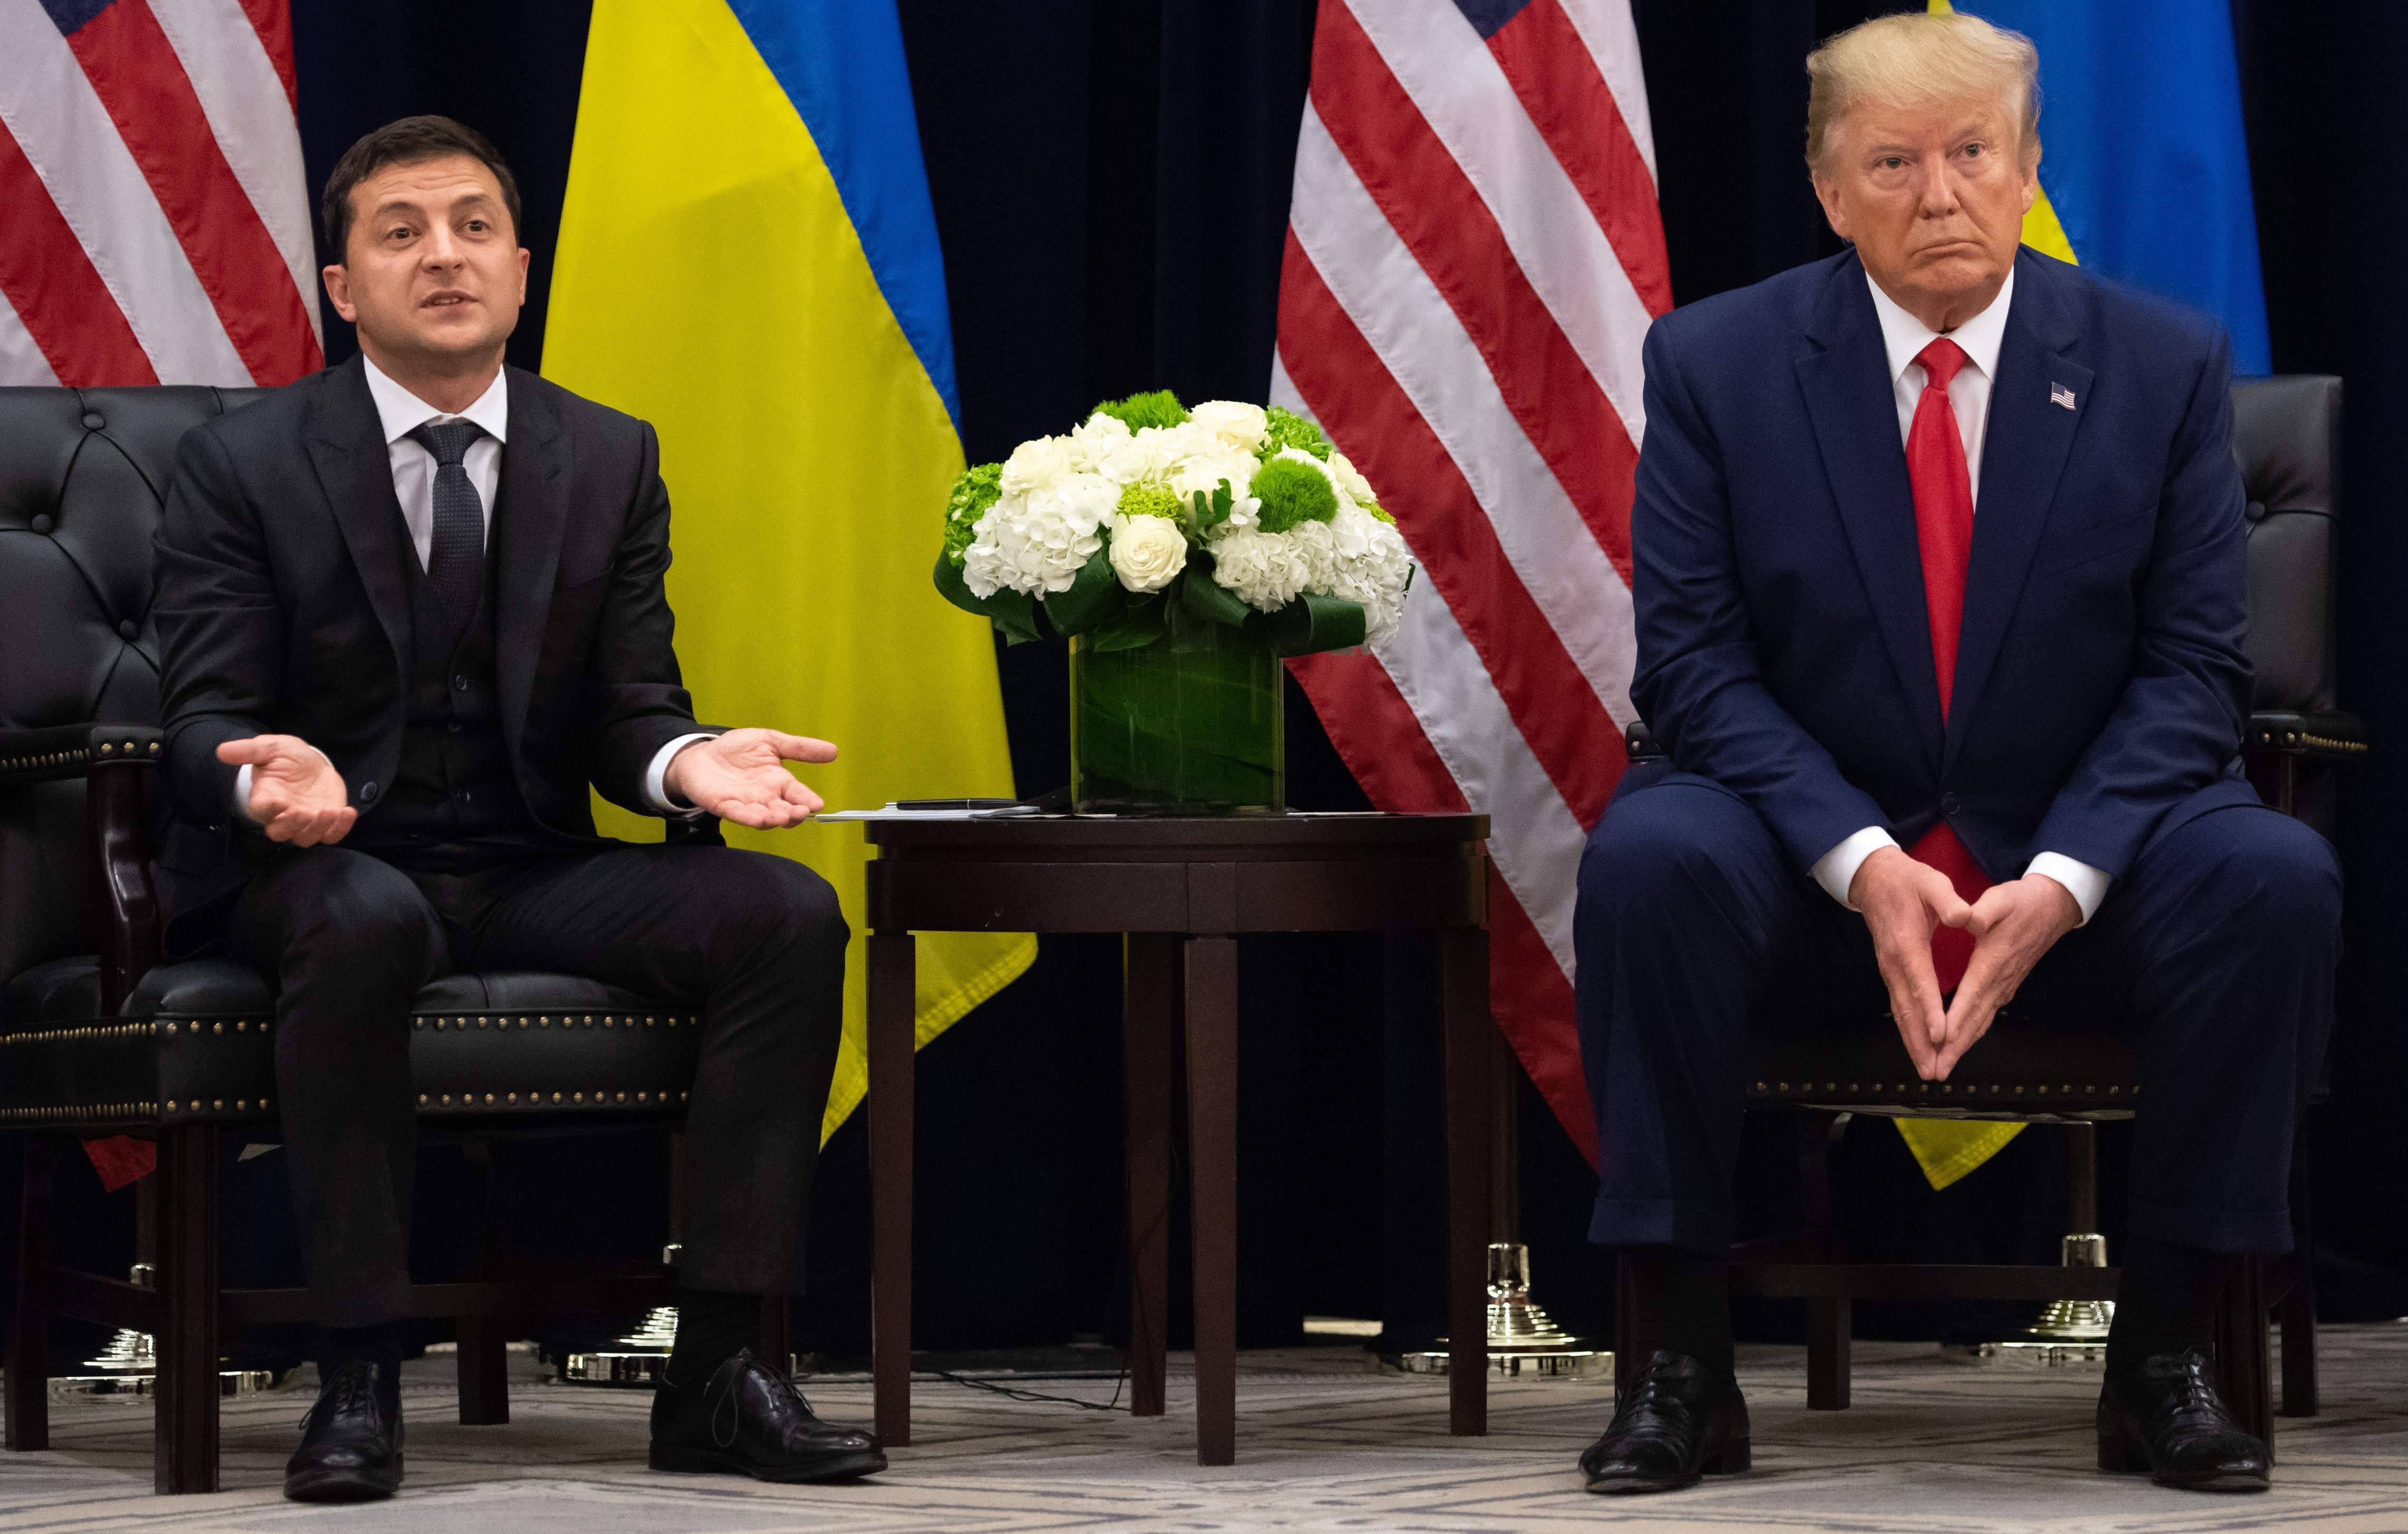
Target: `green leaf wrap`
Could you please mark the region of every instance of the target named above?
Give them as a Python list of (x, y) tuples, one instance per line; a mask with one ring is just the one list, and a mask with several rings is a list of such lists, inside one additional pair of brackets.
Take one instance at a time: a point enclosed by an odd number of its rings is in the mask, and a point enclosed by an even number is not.
[(1366, 639), (1367, 617), (1363, 605), (1347, 599), (1306, 594), (1271, 613), (1256, 615), (1255, 622), (1265, 641), (1281, 656), (1297, 656), (1360, 646)]
[(1181, 600), (1185, 609), (1196, 615), (1228, 627), (1244, 626), (1251, 610), (1240, 597), (1220, 586), (1213, 579), (1213, 561), (1208, 551), (1192, 551), (1182, 576)]
[(976, 596), (968, 587), (961, 570), (953, 566), (947, 554), (939, 552), (933, 579), (940, 595), (957, 608), (988, 619), (1013, 645), (1043, 638), (1035, 603), (1025, 594), (1003, 588), (986, 599)]
[(1077, 636), (1108, 623), (1121, 614), (1127, 595), (1111, 564), (1107, 548), (1099, 548), (1080, 569), (1068, 589), (1048, 595), (1043, 604), (1047, 619), (1056, 632), (1066, 636)]
[(1165, 635), (1168, 603), (1160, 594), (1131, 595), (1120, 615), (1096, 627), (1085, 636), (1087, 643), (1098, 652), (1142, 648)]

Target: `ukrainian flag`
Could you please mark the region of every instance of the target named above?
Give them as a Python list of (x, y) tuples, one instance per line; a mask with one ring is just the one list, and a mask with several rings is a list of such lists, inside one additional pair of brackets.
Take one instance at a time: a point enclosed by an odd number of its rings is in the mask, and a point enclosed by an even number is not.
[[(681, 619), (678, 648), (701, 718), (775, 726), (838, 741), (841, 759), (809, 775), (832, 806), (875, 805), (896, 797), (1010, 794), (1011, 781), (990, 625), (944, 603), (926, 573), (950, 486), (964, 466), (942, 266), (894, 0), (597, 0), (593, 14), (548, 321), (543, 372), (566, 387), (655, 423), (675, 512), (668, 595)], [(848, 971), (845, 1039), (824, 1125), (831, 1133), (864, 1096), (864, 842), (853, 826), (806, 826), (765, 834), (728, 826), (729, 840), (806, 861), (835, 883), (857, 935)], [(918, 944), (918, 1039), (924, 1043), (1024, 970), (1036, 953), (1029, 935), (939, 935)], [(606, 833), (657, 840), (658, 825), (596, 802)]]
[[(2219, 317), (2229, 333), (2237, 373), (2270, 373), (2271, 354), (2229, 7), (2189, 0), (1928, 0), (1932, 13), (1965, 12), (2029, 36), (2039, 52), (2042, 90), (2041, 193), (2024, 221), (2023, 242), (2044, 253), (2183, 302)], [(1944, 1188), (1982, 1164), (2019, 1132), (2021, 1125), (1902, 1119), (1898, 1125), (1933, 1188)]]

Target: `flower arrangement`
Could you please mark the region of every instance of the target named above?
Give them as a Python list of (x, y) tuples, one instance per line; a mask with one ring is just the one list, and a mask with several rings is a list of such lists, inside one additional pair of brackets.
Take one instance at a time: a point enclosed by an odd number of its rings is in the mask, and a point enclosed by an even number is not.
[(1224, 400), (1186, 408), (1168, 390), (1105, 403), (1068, 434), (1025, 441), (1002, 463), (972, 466), (958, 479), (951, 495), (935, 582), (953, 604), (989, 618), (1012, 643), (1042, 638), (1047, 627), (1102, 652), (1140, 649), (1209, 624), (1237, 631), (1278, 654), (1297, 655), (1379, 641), (1396, 630), (1414, 567), (1404, 541), (1366, 480), (1312, 423), (1287, 410)]

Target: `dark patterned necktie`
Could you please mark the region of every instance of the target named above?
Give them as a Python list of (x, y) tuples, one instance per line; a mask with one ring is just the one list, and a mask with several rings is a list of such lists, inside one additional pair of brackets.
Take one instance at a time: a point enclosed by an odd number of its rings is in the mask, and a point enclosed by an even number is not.
[(432, 495), (433, 522), (425, 572), (432, 591), (453, 634), (463, 631), (475, 613), (483, 585), (484, 508), (464, 464), (469, 446), (485, 432), (471, 421), (423, 423), (408, 434), (434, 456), (437, 466)]

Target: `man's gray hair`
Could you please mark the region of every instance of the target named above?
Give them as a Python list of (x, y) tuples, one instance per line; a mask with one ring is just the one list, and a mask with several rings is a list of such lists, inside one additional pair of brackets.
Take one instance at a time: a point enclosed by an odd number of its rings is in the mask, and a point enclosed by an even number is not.
[(1832, 129), (1852, 106), (1868, 99), (1900, 106), (1925, 106), (1986, 96), (2013, 103), (2021, 116), (2021, 163), (2027, 167), (2038, 162), (2041, 98), (2038, 50), (2027, 36), (1969, 15), (1943, 13), (1881, 16), (1828, 38), (1807, 60), (1810, 86), (1806, 151), (1808, 165), (1818, 174), (1824, 169)]

